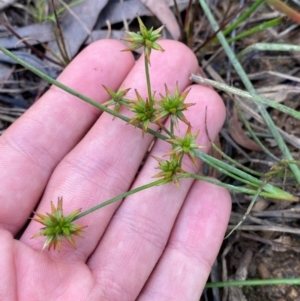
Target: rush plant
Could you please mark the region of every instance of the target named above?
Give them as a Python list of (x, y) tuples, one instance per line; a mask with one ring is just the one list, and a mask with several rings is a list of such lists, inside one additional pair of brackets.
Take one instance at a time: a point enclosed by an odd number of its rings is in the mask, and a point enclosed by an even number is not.
[[(180, 179), (189, 178), (210, 182), (236, 192), (240, 192), (253, 195), (255, 199), (259, 195), (275, 199), (297, 202), (298, 198), (283, 190), (266, 182), (264, 178), (244, 170), (212, 157), (200, 151), (202, 146), (197, 144), (196, 139), (201, 133), (194, 131), (191, 122), (185, 117), (185, 111), (194, 104), (185, 102), (189, 91), (181, 93), (176, 83), (175, 91), (170, 91), (165, 85), (165, 94), (157, 97), (152, 89), (149, 69), (151, 54), (154, 49), (163, 53), (163, 49), (158, 42), (163, 26), (155, 30), (153, 28), (147, 29), (138, 16), (140, 31), (136, 33), (127, 31), (128, 38), (123, 39), (131, 44), (123, 51), (129, 51), (144, 47), (144, 59), (147, 88), (147, 98), (142, 97), (139, 92), (135, 91), (136, 99), (130, 99), (126, 97), (130, 88), (124, 88), (114, 91), (108, 87), (102, 86), (110, 96), (109, 100), (102, 105), (49, 77), (17, 57), (4, 48), (0, 46), (0, 50), (22, 65), (38, 75), (50, 83), (55, 85), (69, 93), (98, 108), (142, 130), (141, 134), (149, 133), (156, 137), (170, 144), (170, 151), (161, 158), (154, 157), (158, 163), (157, 168), (160, 172), (153, 170), (153, 177), (155, 181), (123, 193), (103, 203), (97, 205), (83, 212), (79, 208), (67, 216), (63, 216), (63, 205), (62, 198), (59, 198), (57, 208), (51, 203), (51, 213), (37, 213), (33, 219), (45, 226), (33, 237), (45, 236), (44, 248), (56, 248), (60, 251), (64, 237), (75, 247), (74, 235), (81, 236), (84, 226), (73, 223), (78, 219), (114, 202), (145, 189), (160, 185), (174, 183), (180, 190)], [(221, 172), (244, 184), (244, 186), (235, 186), (223, 183), (205, 176), (185, 171), (182, 165), (184, 156), (188, 157), (195, 166), (197, 157)], [(186, 125), (186, 132), (183, 138), (175, 136), (175, 132), (180, 122)], [(132, 112), (133, 116), (128, 118), (118, 113), (123, 106)], [(152, 124), (157, 125), (163, 134), (150, 128)], [(164, 122), (168, 117), (170, 121), (169, 129), (165, 127)]]

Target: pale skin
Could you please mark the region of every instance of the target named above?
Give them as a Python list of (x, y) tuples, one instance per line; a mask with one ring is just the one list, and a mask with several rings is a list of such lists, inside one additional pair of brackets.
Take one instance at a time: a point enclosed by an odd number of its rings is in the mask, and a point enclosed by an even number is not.
[[(45, 237), (30, 239), (43, 226), (32, 220), (18, 241), (13, 238), (22, 228), (33, 211), (43, 213), (50, 212), (50, 200), (56, 205), (58, 197), (63, 196), (64, 213), (68, 214), (79, 208), (85, 210), (120, 194), (133, 187), (137, 187), (153, 181), (152, 176), (157, 173), (158, 162), (149, 156), (137, 178), (135, 175), (152, 140), (152, 135), (146, 134), (143, 138), (140, 130), (108, 115), (57, 88), (53, 87), (0, 137), (0, 198), (1, 202), (0, 221), (0, 300), (10, 301), (15, 300), (78, 300), (199, 300), (202, 291), (223, 239), (230, 212), (231, 203), (229, 193), (223, 188), (203, 182), (186, 179), (180, 181), (180, 191), (173, 183), (154, 187), (131, 196), (120, 202), (114, 203), (76, 221), (77, 224), (89, 226), (84, 229), (84, 238), (75, 237), (76, 249), (64, 240), (61, 252), (42, 250)], [(134, 88), (143, 96), (147, 96), (143, 59), (135, 63), (131, 52), (120, 52), (125, 47), (121, 42), (104, 40), (92, 44), (79, 54), (59, 77), (59, 81), (101, 103), (109, 98), (101, 84), (115, 90), (122, 85), (126, 88), (132, 88), (127, 97), (134, 98)], [(181, 92), (190, 87), (189, 75), (197, 72), (198, 64), (194, 55), (185, 45), (172, 41), (160, 41), (165, 53), (155, 51), (151, 55), (151, 71), (152, 86), (157, 95), (164, 92), (164, 83), (172, 93), (178, 80)], [(207, 87), (193, 85), (185, 102), (197, 104), (189, 108), (185, 115), (190, 120), (194, 131), (199, 130), (198, 143), (206, 147), (201, 150), (208, 152), (209, 141), (205, 133), (205, 107), (207, 106), (208, 130), (212, 139), (216, 136), (224, 122), (225, 109), (222, 101), (216, 92)], [(161, 157), (170, 150), (170, 145), (157, 139), (150, 155)], [(195, 168), (187, 159), (183, 167), (190, 171), (196, 171), (201, 163)], [(185, 134), (187, 126), (181, 123), (179, 137)], [(120, 112), (130, 117), (132, 113), (125, 109)]]

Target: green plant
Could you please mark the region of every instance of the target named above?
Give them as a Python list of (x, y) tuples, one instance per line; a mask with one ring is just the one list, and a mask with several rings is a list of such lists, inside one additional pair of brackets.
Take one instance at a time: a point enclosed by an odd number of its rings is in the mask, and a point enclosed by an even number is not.
[[(131, 46), (123, 50), (126, 51), (144, 47), (144, 58), (148, 96), (145, 100), (136, 90), (136, 99), (129, 99), (125, 97), (129, 89), (125, 88), (115, 92), (108, 87), (104, 87), (112, 99), (102, 105), (45, 75), (0, 46), (1, 50), (22, 65), (35, 73), (50, 83), (83, 100), (92, 105), (141, 129), (143, 136), (146, 132), (171, 144), (170, 151), (166, 154), (169, 158), (157, 158), (159, 172), (152, 177), (160, 179), (148, 184), (123, 193), (105, 202), (95, 206), (83, 212), (77, 210), (65, 218), (62, 213), (62, 200), (56, 210), (52, 203), (52, 212), (45, 215), (38, 213), (35, 220), (46, 226), (34, 236), (46, 236), (44, 247), (61, 249), (62, 237), (66, 237), (73, 245), (72, 235), (79, 235), (84, 227), (76, 225), (74, 221), (105, 206), (118, 201), (127, 196), (155, 186), (173, 182), (179, 188), (181, 178), (191, 178), (205, 181), (228, 188), (233, 191), (254, 195), (254, 199), (259, 195), (280, 200), (297, 201), (298, 198), (283, 190), (266, 182), (264, 178), (258, 178), (246, 171), (240, 169), (199, 151), (203, 147), (195, 142), (200, 132), (192, 133), (192, 125), (184, 114), (187, 108), (194, 104), (184, 102), (189, 91), (180, 94), (178, 86), (172, 94), (166, 86), (165, 95), (161, 95), (158, 100), (151, 87), (151, 80), (149, 71), (151, 51), (156, 50), (163, 51), (162, 47), (157, 43), (162, 27), (155, 30), (151, 29), (147, 30), (139, 17), (140, 33), (128, 32), (129, 36), (125, 41), (130, 42)], [(220, 182), (214, 179), (185, 171), (182, 167), (183, 158), (186, 154), (195, 165), (195, 157), (199, 158), (221, 172), (245, 184), (245, 186), (235, 186)], [(175, 135), (175, 130), (178, 125), (178, 119), (187, 125), (187, 130), (184, 137), (180, 138)], [(130, 119), (119, 114), (119, 109), (123, 106), (132, 111), (135, 115)], [(151, 123), (159, 126), (165, 135), (151, 129)], [(170, 127), (166, 128), (163, 124), (163, 119), (170, 117)]]
[(49, 5), (47, 0), (38, 0), (33, 2), (33, 4), (29, 6), (29, 11), (32, 16), (36, 21), (40, 23), (45, 21), (48, 20), (49, 16)]
[(39, 23), (47, 21), (51, 21), (55, 22), (56, 20), (55, 14), (59, 16), (68, 8), (80, 3), (85, 0), (74, 0), (70, 3), (67, 5), (62, 2), (63, 4), (57, 9), (55, 13), (51, 11), (51, 6), (50, 8), (49, 3), (50, 1), (46, 0), (35, 0), (32, 5), (29, 6), (29, 11), (33, 18)]

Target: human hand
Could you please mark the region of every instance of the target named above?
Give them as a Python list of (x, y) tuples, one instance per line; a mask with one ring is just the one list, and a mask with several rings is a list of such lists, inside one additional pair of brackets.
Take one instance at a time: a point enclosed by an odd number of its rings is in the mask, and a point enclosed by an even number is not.
[[(60, 253), (53, 250), (41, 250), (44, 238), (30, 239), (42, 226), (36, 222), (31, 221), (18, 241), (12, 238), (23, 228), (33, 210), (41, 213), (50, 212), (50, 200), (56, 205), (58, 197), (63, 196), (65, 215), (79, 208), (85, 210), (131, 189), (153, 181), (151, 177), (156, 173), (157, 162), (150, 155), (136, 178), (136, 174), (153, 138), (149, 133), (142, 137), (141, 130), (109, 115), (53, 86), (49, 91), (6, 131), (0, 139), (0, 192), (1, 198), (0, 227), (0, 300), (44, 300), (186, 300), (198, 300), (223, 239), (230, 211), (230, 197), (226, 189), (203, 182), (182, 178), (179, 191), (173, 183), (155, 187), (130, 196), (122, 202), (114, 203), (76, 221), (80, 225), (86, 225), (83, 238), (76, 238), (76, 249), (65, 242)], [(140, 60), (135, 64), (132, 53), (120, 52), (125, 46), (116, 41), (104, 40), (92, 44), (80, 53), (59, 77), (59, 81), (101, 103), (105, 102), (108, 96), (101, 84), (115, 90), (122, 84), (126, 88), (131, 87), (128, 97), (134, 98), (136, 88), (143, 97), (147, 95), (144, 71), (144, 61)], [(150, 69), (153, 89), (157, 93), (164, 93), (164, 83), (173, 93), (177, 80), (181, 91), (189, 87), (189, 75), (197, 71), (197, 61), (192, 52), (184, 45), (173, 41), (159, 41), (166, 53), (152, 52)], [(202, 150), (208, 152), (209, 143), (205, 133), (205, 109), (207, 105), (207, 126), (212, 139), (219, 132), (225, 117), (225, 111), (222, 101), (214, 90), (194, 84), (186, 99), (186, 103), (197, 103), (185, 113), (193, 127), (193, 131), (200, 129), (198, 143), (207, 147)], [(150, 154), (160, 157), (170, 151), (170, 144), (157, 140)], [(183, 166), (188, 170), (197, 170), (188, 160)], [(186, 125), (181, 125), (182, 129), (178, 136), (185, 134)], [(130, 112), (122, 109), (121, 113), (130, 116)]]

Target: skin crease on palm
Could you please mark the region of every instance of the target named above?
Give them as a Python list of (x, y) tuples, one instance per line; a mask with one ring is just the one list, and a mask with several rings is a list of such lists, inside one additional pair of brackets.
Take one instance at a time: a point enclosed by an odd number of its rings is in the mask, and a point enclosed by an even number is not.
[[(75, 238), (77, 249), (64, 240), (61, 252), (42, 250), (45, 237), (30, 239), (42, 226), (32, 220), (18, 241), (12, 238), (23, 228), (33, 210), (42, 213), (50, 212), (50, 200), (56, 205), (58, 197), (63, 196), (64, 211), (66, 215), (79, 208), (85, 210), (133, 188), (152, 182), (158, 163), (150, 155), (136, 179), (135, 175), (153, 138), (148, 133), (142, 138), (141, 130), (112, 117), (57, 88), (53, 87), (0, 137), (0, 194), (1, 198), (0, 225), (0, 301), (73, 300), (199, 300), (202, 291), (223, 239), (230, 212), (231, 204), (229, 193), (223, 188), (203, 182), (184, 179), (180, 181), (180, 191), (173, 183), (152, 188), (133, 195), (120, 202), (114, 203), (76, 221), (77, 224), (89, 226), (84, 229), (84, 238)], [(108, 96), (102, 84), (116, 91), (122, 84), (125, 88), (131, 87), (128, 98), (135, 98), (135, 88), (142, 96), (147, 97), (143, 58), (136, 62), (130, 52), (120, 52), (125, 46), (119, 41), (103, 40), (94, 43), (82, 51), (63, 72), (57, 80), (101, 103), (107, 100)], [(197, 72), (198, 64), (194, 54), (184, 45), (178, 42), (163, 40), (159, 43), (165, 49), (164, 53), (152, 51), (150, 71), (152, 86), (157, 96), (164, 93), (164, 83), (173, 93), (177, 81), (182, 92), (190, 86), (189, 75)], [(225, 119), (225, 109), (222, 101), (216, 92), (207, 87), (192, 85), (185, 103), (196, 103), (184, 113), (193, 126), (193, 132), (200, 130), (197, 142), (205, 147), (204, 152), (208, 151), (209, 143), (205, 133), (205, 108), (207, 107), (208, 130), (212, 139), (217, 135)], [(157, 139), (151, 154), (161, 158), (171, 149), (168, 143)], [(182, 167), (189, 171), (196, 171), (200, 164), (195, 168), (187, 159)], [(181, 131), (176, 135), (183, 136), (188, 128), (180, 122)], [(121, 113), (131, 117), (130, 111), (124, 109)]]

